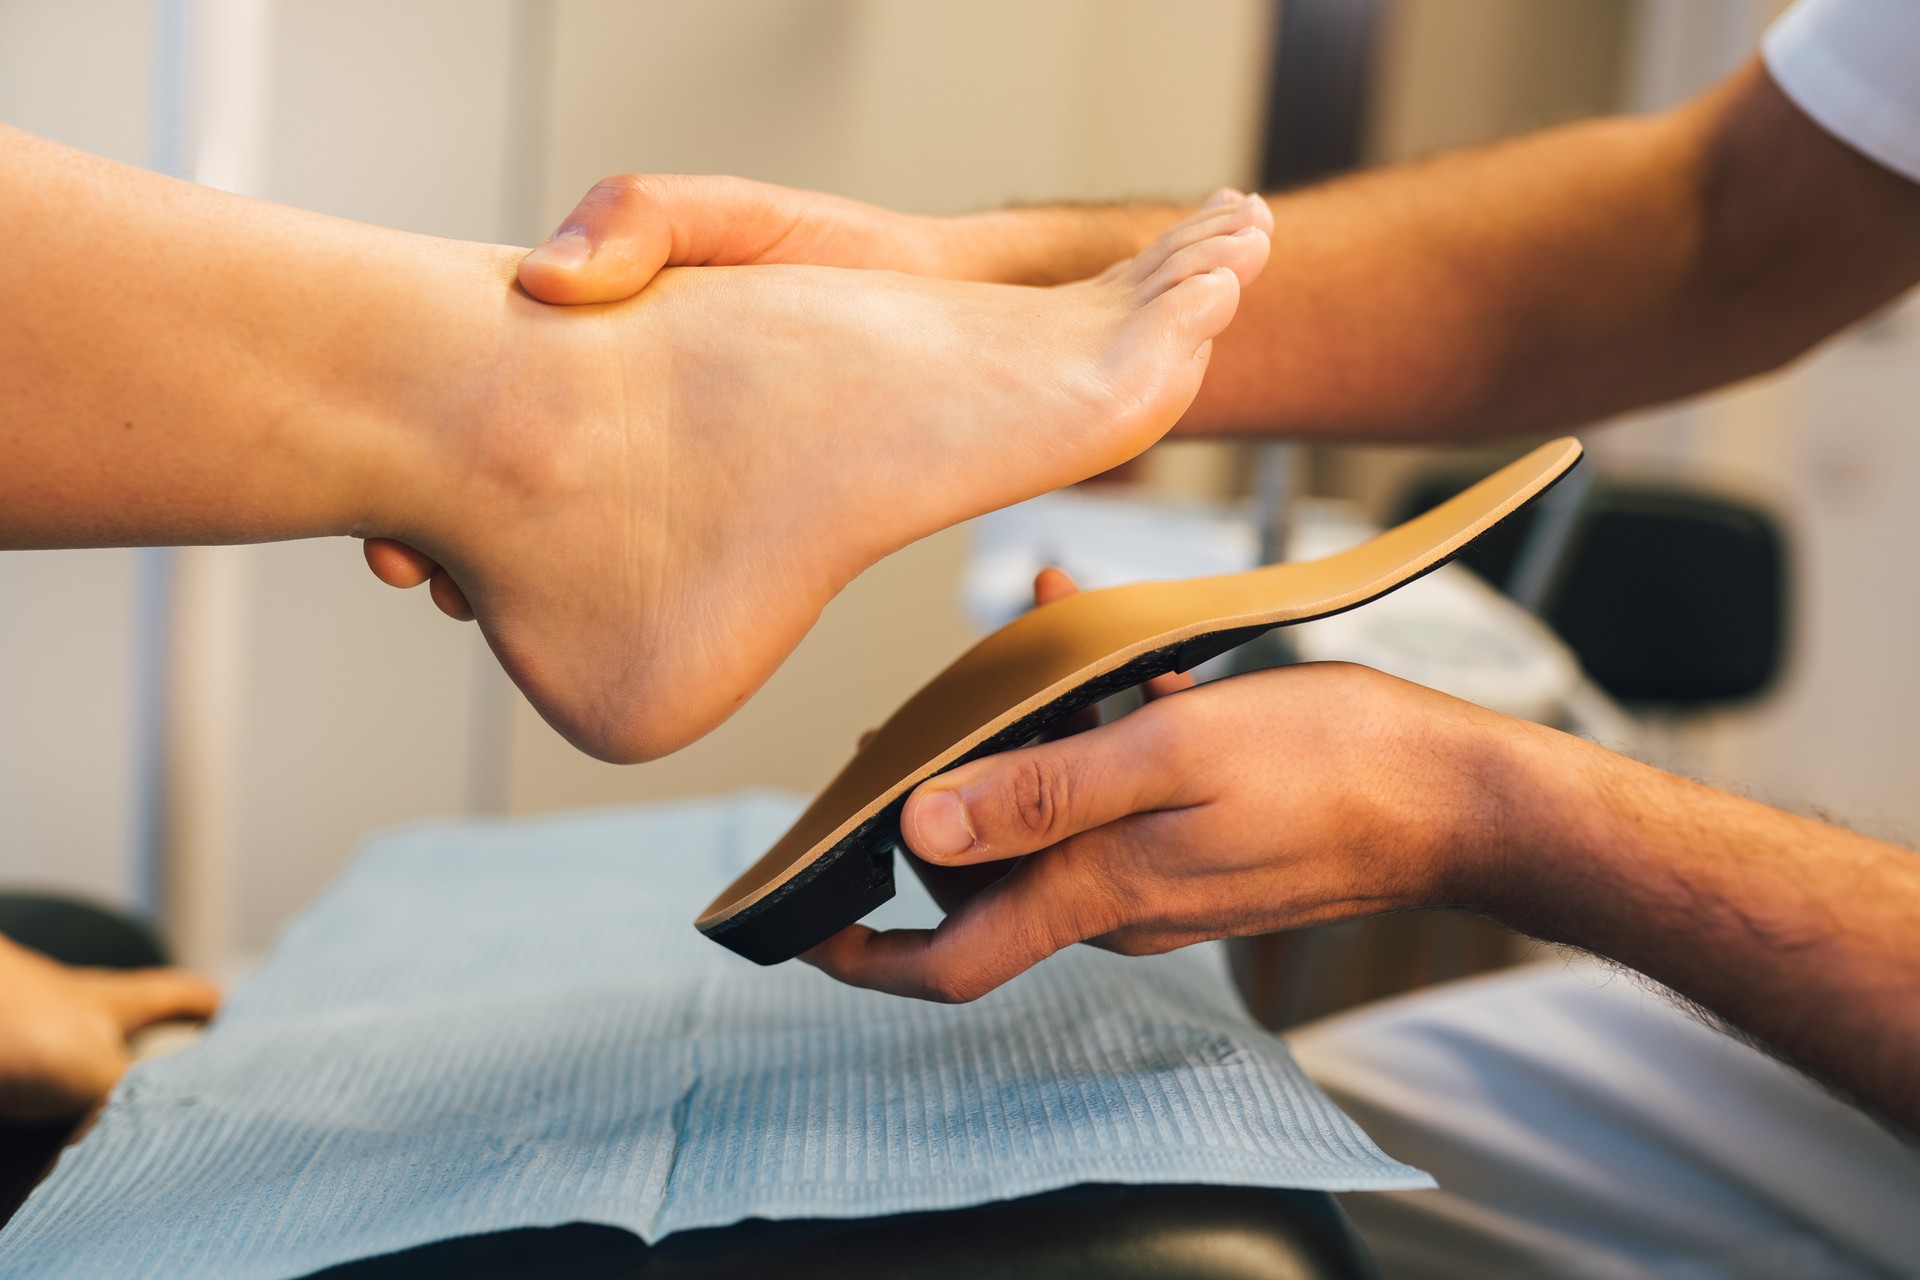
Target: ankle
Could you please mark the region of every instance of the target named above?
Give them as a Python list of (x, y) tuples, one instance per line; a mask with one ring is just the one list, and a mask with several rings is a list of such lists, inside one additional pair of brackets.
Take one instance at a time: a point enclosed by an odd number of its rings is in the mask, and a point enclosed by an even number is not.
[(447, 270), (401, 315), (390, 315), (387, 334), (403, 358), (377, 361), (370, 401), (379, 407), (354, 452), (354, 535), (395, 537), (449, 564), (456, 564), (477, 522), (498, 522), (502, 493), (527, 487), (537, 477), (530, 442), (544, 437), (537, 420), (542, 387), (552, 381), (553, 370), (527, 342), (522, 311), (547, 309), (525, 296), (513, 282), (519, 249), (471, 244), (447, 244)]

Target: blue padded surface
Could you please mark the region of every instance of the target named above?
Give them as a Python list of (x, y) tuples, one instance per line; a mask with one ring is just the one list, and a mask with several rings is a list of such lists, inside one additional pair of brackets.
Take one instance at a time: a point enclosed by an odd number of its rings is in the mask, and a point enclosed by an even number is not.
[[(1388, 1159), (1298, 1071), (1281, 1043), (1248, 1022), (1211, 947), (1141, 961), (1076, 947), (969, 1007), (941, 1007), (846, 989), (797, 963), (764, 970), (702, 939), (688, 923), (716, 886), (737, 874), (790, 823), (799, 805), (787, 797), (751, 795), (660, 808), (408, 829), (374, 838), (345, 875), (297, 920), (199, 1044), (133, 1070), (98, 1121), (0, 1235), (0, 1272), (12, 1276), (299, 1276), (326, 1266), (464, 1234), (581, 1221), (621, 1226), (647, 1238), (749, 1218), (848, 1217), (970, 1205), (1084, 1183), (1208, 1183), (1338, 1190), (1431, 1186), (1425, 1175)], [(931, 922), (938, 914), (910, 876), (876, 920), (883, 925)]]

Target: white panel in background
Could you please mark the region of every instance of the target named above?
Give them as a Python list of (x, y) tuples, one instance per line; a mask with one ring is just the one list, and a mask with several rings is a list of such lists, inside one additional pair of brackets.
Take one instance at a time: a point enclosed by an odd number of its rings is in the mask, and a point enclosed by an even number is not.
[[(55, 889), (131, 906), (141, 892), (134, 875), (136, 796), (132, 648), (134, 553), (120, 550), (0, 552), (0, 890), (31, 886)], [(150, 150), (151, 0), (0, 0), (0, 122), (124, 162), (144, 163)]]
[[(502, 734), (475, 745), (476, 696), (503, 697), (502, 683), (474, 628), (442, 618), (422, 591), (399, 593), (374, 581), (352, 539), (330, 539), (250, 548), (246, 691), (240, 729), (246, 750), (235, 795), (231, 943), (240, 954), (257, 951), (374, 828), (469, 810), (491, 770), (475, 753), (506, 749)], [(274, 5), (265, 161), (260, 193), (272, 199), (349, 218), (447, 237), (499, 241), (507, 207), (508, 104), (516, 77), (514, 6), (507, 0), (280, 0)]]
[(694, 5), (662, 0), (558, 0), (552, 129), (545, 199), (546, 218), (556, 221), (591, 182), (619, 171), (725, 173), (832, 191), (923, 212), (954, 212), (1025, 200), (1201, 195), (1222, 182), (1248, 182), (1257, 145), (1268, 43), (1267, 0), (836, 0), (716, 0)]
[(274, 200), (330, 214), (432, 235), (489, 242), (498, 240), (506, 182), (508, 107), (515, 75), (514, 4), (504, 0), (279, 0), (274, 20), (273, 130), (264, 193)]
[(1916, 635), (1920, 635), (1920, 574), (1913, 551), (1920, 543), (1920, 433), (1915, 430), (1915, 408), (1920, 405), (1920, 297), (1816, 354), (1782, 389), (1793, 430), (1776, 462), (1792, 546), (1792, 602), (1787, 681), (1774, 700), (1724, 725), (1729, 772), (1762, 788), (1761, 798), (1789, 805), (1812, 805), (1871, 834), (1909, 843), (1920, 839), (1920, 670), (1914, 661)]
[(0, 122), (124, 163), (147, 164), (152, 142), (148, 103), (152, 78), (153, 0), (0, 0)]
[(250, 598), (248, 694), (241, 721), (247, 752), (235, 817), (234, 945), (241, 954), (262, 950), (282, 922), (342, 867), (360, 840), (375, 828), (462, 812), (467, 798), (467, 741), (474, 662), (483, 659), (473, 627), (443, 618), (420, 591), (401, 593), (376, 582), (364, 566), (356, 541), (327, 538), (255, 548)]
[(1767, 25), (1786, 8), (1789, 0), (1639, 0), (1634, 9), (1631, 44), (1621, 105), (1625, 110), (1641, 112), (1662, 110), (1687, 100), (1752, 57)]
[(0, 889), (51, 888), (123, 906), (133, 901), (134, 742), (131, 736), (133, 553), (121, 550), (0, 552)]

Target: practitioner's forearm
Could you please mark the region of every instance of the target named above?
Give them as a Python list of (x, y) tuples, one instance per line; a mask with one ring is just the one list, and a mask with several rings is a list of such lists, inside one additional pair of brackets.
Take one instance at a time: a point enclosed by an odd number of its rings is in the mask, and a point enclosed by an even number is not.
[(1027, 285), (1056, 285), (1086, 279), (1142, 249), (1160, 233), (1194, 212), (1194, 204), (1062, 205), (1012, 208), (966, 215), (939, 221), (937, 260), (939, 273), (959, 278)]
[(1756, 62), (1704, 97), (1663, 115), (1580, 124), (1275, 200), (1274, 264), (1247, 296), (1235, 324), (1217, 344), (1207, 383), (1181, 429), (1192, 432), (1268, 431), (1323, 438), (1459, 439), (1558, 429), (1706, 390), (1774, 367), (1893, 298), (1920, 277), (1920, 189), (1846, 149), (1792, 107)]
[(1913, 942), (1920, 911), (1920, 855), (1714, 790), (1546, 730), (1531, 729), (1509, 738), (1515, 769), (1496, 863), (1484, 869), (1475, 905), (1528, 933), (1592, 950), (1647, 974), (1920, 1135), (1920, 949)]
[[(1253, 433), (1335, 439), (1428, 440), (1487, 437), (1562, 428), (1709, 389), (1777, 366), (1920, 281), (1920, 189), (1837, 143), (1790, 104), (1755, 63), (1699, 99), (1662, 115), (1585, 123), (1270, 198), (1275, 222), (1271, 266), (1247, 292), (1233, 326), (1217, 341), (1205, 386), (1177, 430), (1187, 434)], [(1020, 279), (1042, 270), (1086, 274), (1156, 234), (1178, 211), (1148, 207), (1020, 212), (960, 222), (963, 245), (978, 227), (990, 232), (981, 269)]]
[(429, 470), (430, 423), (460, 420), (458, 397), (425, 390), (421, 370), (479, 389), (494, 358), (488, 328), (502, 311), (513, 254), (371, 228), (195, 187), (0, 128), (0, 218), (10, 230), (0, 263), (0, 547), (245, 541), (354, 532), (391, 525), (416, 497), (407, 488)]

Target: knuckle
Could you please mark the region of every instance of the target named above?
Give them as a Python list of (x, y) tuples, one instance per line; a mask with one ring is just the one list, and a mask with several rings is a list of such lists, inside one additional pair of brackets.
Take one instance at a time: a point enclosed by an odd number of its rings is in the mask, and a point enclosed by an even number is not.
[(1156, 954), (1165, 949), (1157, 944), (1146, 934), (1132, 931), (1122, 931), (1097, 940), (1101, 948), (1117, 954), (1134, 957)]
[(1037, 753), (1025, 759), (1013, 776), (1010, 794), (1012, 817), (1019, 831), (1034, 840), (1048, 842), (1066, 825), (1069, 788), (1066, 770), (1055, 756)]
[(627, 193), (646, 194), (650, 191), (651, 180), (649, 175), (629, 172), (608, 176), (595, 183), (592, 190), (614, 195), (619, 195)]
[(587, 205), (622, 209), (653, 204), (659, 201), (664, 193), (658, 178), (650, 174), (624, 173), (604, 178), (595, 183), (580, 203)]
[(1219, 742), (1231, 739), (1229, 726), (1221, 724), (1217, 700), (1194, 689), (1156, 700), (1128, 718), (1134, 721), (1134, 752), (1164, 777), (1178, 779), (1216, 752)]
[(1076, 930), (1070, 921), (1049, 917), (1039, 917), (1024, 921), (1015, 936), (1013, 944), (1020, 956), (1035, 962), (1077, 943), (1085, 933)]
[(1118, 847), (1112, 840), (1093, 841), (1083, 839), (1070, 841), (1055, 852), (1067, 869), (1067, 877), (1076, 889), (1069, 918), (1056, 922), (1051, 940), (1054, 951), (1087, 938), (1102, 936), (1129, 923), (1141, 906), (1126, 868), (1122, 866)]
[(940, 1003), (953, 1004), (969, 1003), (976, 1000), (988, 990), (989, 986), (970, 974), (961, 971), (942, 969), (930, 974), (925, 983), (926, 992), (929, 998)]

